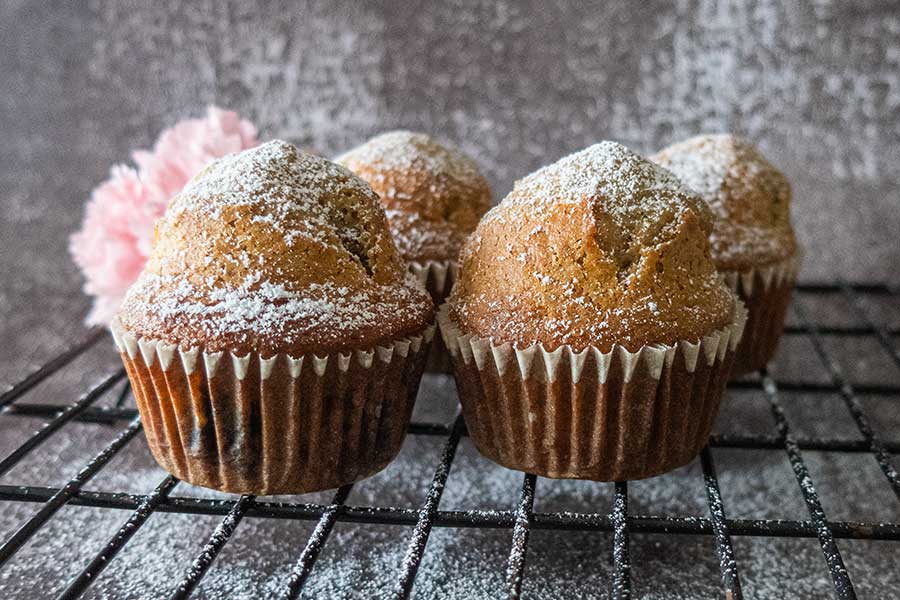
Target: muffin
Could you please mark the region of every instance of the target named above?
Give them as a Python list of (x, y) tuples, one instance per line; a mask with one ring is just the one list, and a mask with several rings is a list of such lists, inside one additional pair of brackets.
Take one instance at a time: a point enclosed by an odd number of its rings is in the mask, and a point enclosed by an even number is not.
[(397, 453), (404, 437), (433, 331), (433, 304), (427, 292), (409, 274), (392, 241), (378, 197), (366, 183), (339, 165), (301, 152), (287, 142), (275, 141), (217, 160), (198, 174), (172, 202), (156, 229), (153, 249), (144, 270), (127, 295), (111, 328), (131, 381), (152, 454), (164, 469), (189, 483), (233, 493), (294, 494), (337, 487), (380, 471)]
[(800, 254), (790, 219), (791, 188), (785, 176), (772, 165), (748, 142), (730, 135), (703, 135), (669, 146), (651, 159), (671, 170), (683, 183), (702, 197), (714, 213), (715, 219), (710, 239), (712, 256), (717, 268), (747, 306), (748, 318), (741, 344), (736, 355), (733, 377), (763, 368), (775, 354), (800, 266)]
[(438, 321), (451, 356), (463, 411), (473, 442), (484, 455), (504, 466), (548, 477), (607, 481), (648, 477), (688, 463), (703, 448), (712, 427), (743, 324), (744, 309), (717, 275), (708, 246), (713, 216), (700, 198), (687, 191), (672, 174), (614, 142), (602, 142), (547, 166), (517, 182), (512, 192), (485, 216), (461, 252), (458, 278), (447, 304), (440, 309)]
[[(392, 131), (375, 137), (358, 147), (340, 156), (336, 160), (367, 181), (380, 197), (384, 205), (390, 229), (401, 256), (408, 262), (411, 272), (426, 286), (437, 306), (445, 300), (454, 282), (459, 251), (467, 236), (474, 230), (483, 214), (490, 208), (492, 196), (489, 184), (479, 171), (477, 164), (455, 147), (441, 143), (428, 135), (406, 131)], [(428, 366), (428, 370), (449, 371), (449, 361), (442, 345), (436, 342)]]

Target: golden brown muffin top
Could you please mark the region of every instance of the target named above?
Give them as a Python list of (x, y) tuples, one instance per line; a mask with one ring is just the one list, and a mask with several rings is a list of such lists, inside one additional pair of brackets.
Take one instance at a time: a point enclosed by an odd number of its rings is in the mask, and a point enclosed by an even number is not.
[(549, 165), (517, 182), (512, 192), (485, 216), (461, 252), (459, 276), (450, 298), (451, 317), (464, 333), (493, 338), (496, 343), (511, 342), (520, 347), (539, 342), (549, 351), (568, 344), (576, 351), (592, 345), (606, 352), (616, 343), (634, 351), (647, 344), (695, 340), (729, 324), (733, 316), (734, 298), (718, 277), (710, 255), (708, 237), (712, 227), (711, 214), (701, 199), (685, 189), (672, 174), (614, 142), (604, 141)]
[(492, 197), (489, 185), (472, 159), (453, 146), (440, 143), (428, 135), (406, 131), (392, 131), (377, 136), (335, 159), (368, 182), (382, 200), (393, 236), (402, 257), (408, 261), (418, 262), (455, 260), (467, 235), (474, 230), (481, 216), (490, 208)]
[(791, 189), (786, 177), (764, 158), (756, 148), (746, 141), (728, 134), (698, 136), (668, 147), (650, 159), (669, 169), (708, 203), (716, 218), (710, 238), (713, 258), (718, 268), (724, 271), (743, 271), (768, 265), (788, 258), (796, 252), (797, 246), (790, 218)]
[(365, 349), (422, 331), (433, 319), (433, 305), (427, 293), (409, 277), (391, 239), (379, 199), (364, 181), (329, 160), (300, 152), (290, 143), (275, 141), (219, 159), (203, 170), (175, 197), (155, 229), (154, 246), (143, 273), (129, 291), (119, 312), (123, 326), (134, 333), (187, 347), (200, 346), (207, 351), (258, 352), (267, 357), (280, 352), (296, 355)]

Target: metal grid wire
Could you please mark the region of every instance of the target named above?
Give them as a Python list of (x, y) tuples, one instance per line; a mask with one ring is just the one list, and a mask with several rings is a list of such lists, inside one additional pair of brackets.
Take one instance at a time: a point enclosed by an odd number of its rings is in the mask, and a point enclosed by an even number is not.
[[(817, 538), (836, 598), (856, 598), (854, 584), (844, 565), (837, 539), (900, 540), (900, 522), (831, 521), (825, 513), (803, 457), (804, 450), (871, 454), (900, 502), (900, 480), (891, 455), (900, 453), (900, 443), (884, 443), (874, 431), (857, 394), (874, 393), (900, 398), (900, 385), (852, 385), (826, 347), (822, 336), (872, 336), (900, 368), (899, 329), (879, 326), (870, 318), (861, 296), (880, 296), (900, 307), (900, 289), (887, 285), (804, 285), (797, 287), (802, 294), (842, 294), (863, 326), (823, 328), (796, 303), (793, 308), (801, 325), (787, 328), (788, 333), (807, 336), (831, 380), (824, 384), (778, 381), (764, 371), (757, 380), (745, 380), (729, 385), (733, 389), (758, 389), (766, 396), (775, 424), (774, 433), (758, 435), (714, 435), (700, 457), (709, 511), (709, 517), (651, 516), (628, 513), (628, 482), (615, 482), (611, 513), (542, 513), (533, 511), (537, 477), (523, 473), (518, 504), (509, 511), (440, 510), (440, 502), (465, 425), (459, 415), (450, 424), (412, 422), (409, 435), (446, 437), (446, 442), (423, 503), (418, 510), (388, 506), (353, 506), (345, 504), (353, 484), (337, 489), (330, 504), (266, 502), (249, 495), (227, 501), (172, 495), (179, 480), (168, 475), (147, 495), (90, 491), (84, 487), (142, 428), (137, 411), (124, 405), (129, 391), (126, 384), (113, 406), (95, 408), (94, 404), (124, 379), (124, 370), (115, 371), (71, 405), (20, 403), (20, 398), (105, 337), (104, 332), (95, 330), (0, 394), (1, 414), (46, 418), (46, 424), (0, 462), (0, 477), (46, 442), (69, 422), (105, 423), (128, 422), (127, 427), (61, 488), (0, 485), (0, 500), (43, 504), (42, 508), (0, 545), (0, 568), (66, 504), (134, 511), (105, 545), (68, 584), (58, 598), (77, 598), (90, 586), (154, 512), (218, 515), (223, 517), (187, 570), (171, 598), (188, 598), (246, 516), (318, 521), (285, 582), (284, 597), (295, 598), (300, 594), (336, 522), (413, 526), (392, 594), (394, 598), (409, 598), (433, 527), (511, 529), (511, 540), (505, 580), (508, 598), (519, 598), (526, 573), (529, 531), (539, 529), (613, 532), (613, 573), (610, 584), (610, 597), (624, 600), (632, 596), (628, 537), (637, 533), (713, 535), (724, 597), (742, 599), (741, 569), (732, 549), (732, 536)], [(810, 516), (805, 520), (763, 519), (728, 519), (710, 447), (746, 449), (784, 449)], [(840, 395), (863, 439), (799, 437), (793, 433), (778, 396), (781, 391)]]

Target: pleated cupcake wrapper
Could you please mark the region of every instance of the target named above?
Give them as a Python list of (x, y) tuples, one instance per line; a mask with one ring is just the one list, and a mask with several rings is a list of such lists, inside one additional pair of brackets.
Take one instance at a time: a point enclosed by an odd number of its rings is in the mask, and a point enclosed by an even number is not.
[[(430, 294), (436, 306), (440, 306), (449, 295), (455, 282), (458, 270), (458, 261), (427, 261), (425, 262), (413, 262), (409, 263), (409, 269)], [(426, 371), (433, 373), (452, 373), (452, 364), (441, 335), (437, 335), (434, 342), (426, 364)]]
[(732, 324), (695, 342), (681, 341), (673, 345), (647, 345), (632, 353), (620, 345), (605, 353), (593, 346), (577, 352), (567, 345), (550, 352), (539, 344), (521, 348), (462, 333), (450, 317), (446, 303), (439, 311), (438, 322), (452, 358), (462, 408), (471, 437), (482, 454), (506, 467), (553, 478), (575, 478), (608, 481), (649, 477), (685, 464), (698, 454), (708, 439), (746, 319), (746, 309), (737, 301)]
[(409, 269), (417, 279), (429, 292), (438, 306), (448, 296), (455, 281), (458, 270), (458, 261), (436, 261), (430, 260), (423, 262), (409, 262)]
[(167, 471), (189, 483), (233, 493), (272, 494), (295, 494), (334, 488), (364, 478), (384, 468), (398, 453), (405, 435), (425, 361), (435, 330), (431, 325), (423, 333), (368, 350), (318, 356), (311, 354), (298, 357), (280, 354), (265, 359), (254, 352), (243, 356), (227, 352), (206, 352), (199, 348), (187, 349), (134, 335), (116, 319), (110, 327), (128, 373), (151, 451), (159, 464)]
[(769, 266), (739, 272), (735, 271), (727, 271), (723, 273), (726, 283), (746, 305), (748, 313), (747, 322), (742, 340), (737, 350), (732, 374), (733, 378), (761, 369), (771, 360), (776, 352), (783, 329), (791, 298), (791, 294), (802, 264), (802, 254), (798, 251), (794, 256)]
[(722, 273), (727, 284), (732, 290), (748, 296), (752, 295), (756, 291), (766, 291), (783, 286), (787, 283), (793, 284), (796, 280), (802, 265), (802, 253), (798, 250), (794, 255), (782, 261), (763, 267), (755, 268), (745, 271), (726, 271)]

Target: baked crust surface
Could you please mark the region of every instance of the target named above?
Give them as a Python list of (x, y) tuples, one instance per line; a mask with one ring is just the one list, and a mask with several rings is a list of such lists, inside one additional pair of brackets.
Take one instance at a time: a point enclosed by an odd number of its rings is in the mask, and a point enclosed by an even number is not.
[(439, 142), (428, 135), (406, 131), (392, 131), (377, 136), (335, 159), (368, 182), (384, 204), (391, 231), (401, 255), (405, 260), (417, 262), (455, 260), (465, 239), (476, 227), (481, 217), (491, 206), (492, 194), (488, 183), (473, 160), (453, 146)]
[(728, 134), (698, 136), (668, 147), (652, 157), (654, 161), (672, 171), (685, 185), (699, 194), (708, 204), (716, 217), (710, 237), (713, 258), (720, 271), (744, 271), (757, 267), (766, 266), (788, 258), (796, 253), (797, 245), (790, 219), (791, 189), (786, 177), (778, 170), (749, 142)]
[(712, 227), (712, 213), (702, 200), (684, 187), (673, 174), (614, 142), (602, 142), (539, 170), (517, 182), (512, 192), (485, 216), (461, 252), (458, 279), (450, 298), (452, 319), (465, 332), (523, 346), (539, 342), (549, 351), (566, 344), (576, 351), (592, 345), (605, 352), (618, 343), (633, 351), (648, 344), (695, 340), (730, 323), (735, 299), (719, 278), (710, 255), (708, 237)]
[(290, 143), (275, 141), (217, 160), (196, 176), (172, 202), (156, 228), (154, 246), (144, 271), (129, 291), (118, 314), (125, 328), (139, 335), (187, 347), (200, 346), (207, 351), (258, 352), (265, 356), (284, 353), (296, 356), (311, 353), (325, 354), (367, 348), (421, 332), (433, 319), (433, 303), (425, 290), (411, 278), (392, 240), (379, 199), (366, 183), (343, 167), (322, 158), (300, 152)]

